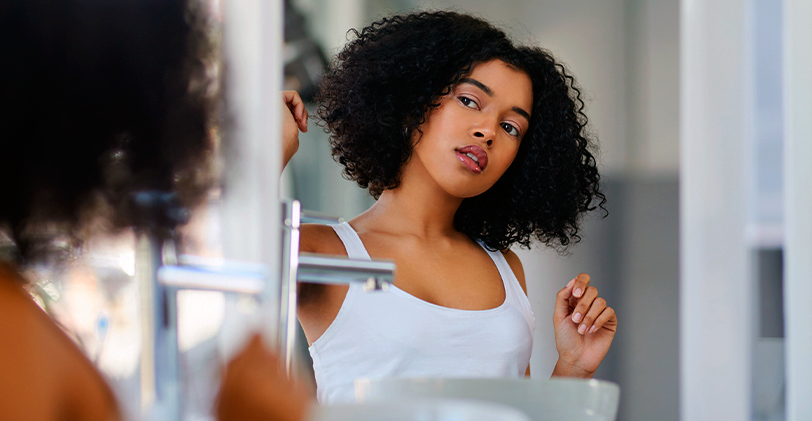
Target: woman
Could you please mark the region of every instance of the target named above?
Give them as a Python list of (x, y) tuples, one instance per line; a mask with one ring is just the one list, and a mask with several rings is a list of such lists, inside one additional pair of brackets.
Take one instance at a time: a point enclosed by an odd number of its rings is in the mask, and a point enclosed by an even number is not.
[[(121, 419), (119, 405), (102, 376), (62, 330), (34, 303), (27, 291), (26, 269), (38, 263), (57, 263), (75, 254), (82, 240), (92, 234), (126, 227), (145, 228), (128, 201), (137, 190), (173, 191), (188, 206), (198, 202), (209, 185), (211, 142), (206, 129), (211, 112), (204, 67), (210, 50), (201, 24), (203, 16), (183, 0), (94, 1), (86, 0), (0, 2), (1, 95), (5, 106), (0, 120), (0, 240), (5, 233), (13, 242), (13, 251), (4, 244), (0, 254), (0, 419), (29, 421)], [(266, 419), (303, 420), (309, 398), (289, 384), (275, 359), (256, 338), (227, 369), (217, 412), (221, 420)]]
[[(335, 226), (305, 225), (301, 235), (301, 251), (394, 260), (397, 266), (395, 285), (388, 293), (365, 293), (357, 286), (301, 285), (299, 318), (311, 347), (320, 402), (352, 401), (355, 377), (517, 377), (528, 373), (535, 319), (528, 303), (522, 264), (510, 248), (514, 244), (529, 246), (532, 238), (560, 250), (579, 239), (579, 217), (604, 203), (579, 93), (572, 77), (545, 50), (514, 45), (503, 32), (480, 19), (458, 13), (425, 12), (382, 19), (363, 29), (338, 55), (333, 69), (326, 75), (317, 98), (319, 116), (330, 133), (333, 156), (344, 168), (345, 175), (378, 199), (370, 209), (347, 223)], [(608, 350), (617, 326), (616, 315), (590, 284), (589, 276), (581, 273), (558, 292), (554, 320), (559, 358), (552, 376), (591, 377)], [(285, 163), (298, 148), (297, 129), (306, 130), (307, 112), (296, 93), (287, 92)]]

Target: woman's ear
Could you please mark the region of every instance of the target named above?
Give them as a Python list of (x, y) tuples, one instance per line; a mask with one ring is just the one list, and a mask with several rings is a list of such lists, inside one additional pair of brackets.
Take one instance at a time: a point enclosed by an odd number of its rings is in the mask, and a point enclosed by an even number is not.
[(406, 138), (410, 140), (409, 141), (413, 149), (417, 144), (418, 144), (422, 137), (423, 132), (421, 131), (419, 127), (412, 129), (411, 130), (407, 129), (406, 134)]

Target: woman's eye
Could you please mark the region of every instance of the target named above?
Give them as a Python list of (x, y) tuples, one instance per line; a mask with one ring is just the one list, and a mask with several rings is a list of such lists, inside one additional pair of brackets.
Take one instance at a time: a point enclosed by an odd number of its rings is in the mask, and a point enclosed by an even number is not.
[(469, 98), (462, 96), (458, 98), (460, 102), (467, 107), (472, 108), (477, 108), (477, 103), (473, 100)]
[(509, 134), (513, 136), (518, 136), (520, 135), (519, 130), (510, 124), (506, 123), (502, 123), (502, 126), (505, 131)]

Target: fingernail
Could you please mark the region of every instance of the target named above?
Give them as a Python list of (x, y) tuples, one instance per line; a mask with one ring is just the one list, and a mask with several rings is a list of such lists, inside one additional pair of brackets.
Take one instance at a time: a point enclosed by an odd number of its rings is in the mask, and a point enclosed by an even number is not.
[(582, 292), (581, 288), (576, 288), (573, 293), (575, 297), (580, 297), (582, 293)]
[(585, 330), (586, 332), (587, 326), (585, 324), (581, 324), (578, 330), (579, 334), (584, 334)]
[(581, 321), (582, 315), (579, 313), (575, 313), (572, 318), (575, 323), (577, 323)]
[(594, 333), (597, 329), (597, 327), (593, 325), (589, 330), (589, 333)]
[(566, 286), (567, 288), (571, 287), (576, 280), (576, 279), (573, 278)]

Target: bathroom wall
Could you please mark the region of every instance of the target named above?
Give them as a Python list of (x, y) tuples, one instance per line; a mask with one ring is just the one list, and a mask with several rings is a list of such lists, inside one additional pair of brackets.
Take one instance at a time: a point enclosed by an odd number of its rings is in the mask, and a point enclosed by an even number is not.
[(570, 256), (560, 256), (549, 250), (520, 251), (528, 281), (528, 292), (537, 320), (534, 355), (530, 365), (535, 376), (545, 376), (551, 371), (557, 357), (551, 320), (554, 295), (571, 277), (580, 272), (588, 272), (600, 293), (617, 312), (619, 323), (618, 332), (610, 352), (594, 377), (617, 382), (622, 387), (618, 420), (679, 420), (679, 332), (678, 181), (669, 177), (655, 178), (616, 177), (606, 180), (608, 218), (589, 218), (584, 225), (583, 241), (572, 249)]

